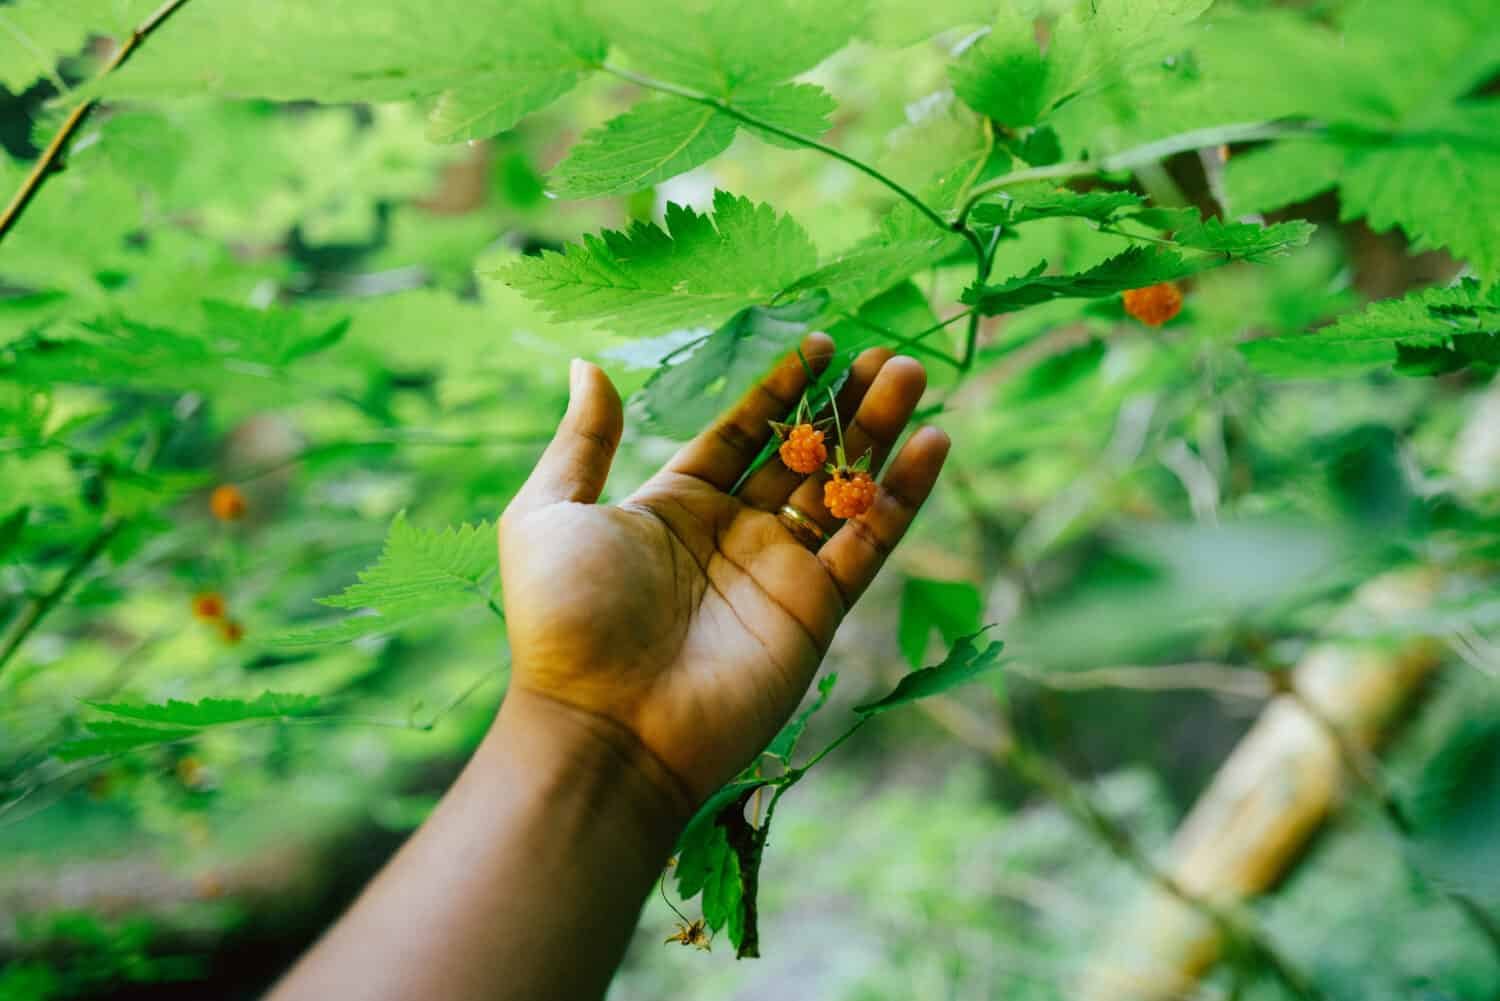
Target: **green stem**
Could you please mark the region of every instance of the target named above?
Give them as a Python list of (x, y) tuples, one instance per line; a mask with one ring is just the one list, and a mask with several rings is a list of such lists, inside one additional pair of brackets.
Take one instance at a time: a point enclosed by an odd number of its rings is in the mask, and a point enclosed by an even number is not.
[(791, 769), (774, 783), (784, 788), (793, 785), (802, 778), (805, 774), (856, 733), (871, 717), (862, 715), (852, 726), (822, 749), (811, 759), (801, 766)]
[(1129, 170), (1162, 160), (1179, 153), (1227, 143), (1266, 140), (1316, 131), (1317, 127), (1305, 122), (1291, 121), (1274, 121), (1226, 125), (1184, 132), (1122, 151), (1096, 160), (1069, 161), (1014, 171), (975, 186), (969, 193), (954, 222), (955, 228), (963, 226), (975, 205), (989, 194), (1015, 184), (1040, 180), (1058, 180), (1103, 173)]
[(53, 587), (30, 601), (12, 625), (0, 647), (0, 674), (37, 627), (65, 598), (74, 585), (87, 571), (124, 526), (124, 521), (112, 518), (106, 521), (95, 535), (67, 568)]
[(922, 339), (939, 329), (952, 323), (966, 314), (961, 314), (926, 329), (914, 335), (904, 336), (863, 319), (852, 313), (844, 313), (845, 319), (874, 333), (879, 334), (891, 341), (892, 345), (900, 350), (908, 350), (943, 362), (955, 368), (960, 368), (960, 362), (946, 353), (921, 343)]
[(811, 137), (784, 128), (745, 112), (723, 99), (671, 83), (639, 74), (608, 63), (598, 65), (600, 70), (647, 89), (671, 95), (709, 107), (748, 125), (820, 152), (845, 164), (873, 179), (909, 203), (937, 226), (945, 230), (952, 228), (946, 219), (909, 189), (871, 165)]
[[(0, 243), (17, 223), (26, 209), (58, 166), (60, 161), (98, 102), (90, 97), (74, 107), (49, 143), (16, 193), (0, 214)], [(188, 0), (167, 0), (131, 33), (118, 47), (99, 75), (100, 80), (120, 68), (143, 42)]]

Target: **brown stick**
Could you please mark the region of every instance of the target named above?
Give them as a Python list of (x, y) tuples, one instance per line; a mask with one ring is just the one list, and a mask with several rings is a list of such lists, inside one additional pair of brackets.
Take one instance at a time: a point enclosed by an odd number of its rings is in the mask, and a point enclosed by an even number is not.
[[(1174, 841), (1169, 872), (1176, 883), (1195, 896), (1229, 908), (1272, 887), (1290, 868), (1339, 797), (1344, 758), (1326, 726), (1300, 706), (1296, 695), (1277, 696), (1236, 749), (1180, 827)], [(1199, 912), (1157, 889), (1149, 892), (1116, 923), (1115, 930), (1085, 970), (1078, 996), (1086, 1001), (1165, 1001), (1185, 996), (1223, 952), (1223, 931)], [(1294, 669), (1295, 689), (1362, 750), (1374, 747), (1391, 719), (1441, 661), (1438, 644), (1422, 639), (1392, 650), (1331, 643), (1311, 650)], [(1438, 578), (1433, 572), (1391, 573), (1366, 585), (1355, 599), (1359, 607), (1390, 615), (1422, 607), (1434, 597)]]
[[(88, 98), (75, 106), (40, 157), (18, 191), (0, 215), (0, 243), (16, 224), (25, 210), (54, 171), (60, 168), (63, 155), (97, 103), (97, 98)], [(100, 80), (120, 68), (153, 31), (185, 4), (188, 0), (167, 0), (127, 37), (118, 47), (99, 75)]]

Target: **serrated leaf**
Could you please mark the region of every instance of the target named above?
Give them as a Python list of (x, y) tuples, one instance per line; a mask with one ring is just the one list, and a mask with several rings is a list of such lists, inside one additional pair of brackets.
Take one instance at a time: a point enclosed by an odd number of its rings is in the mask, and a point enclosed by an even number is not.
[[(271, 692), (267, 691), (251, 700), (232, 698), (207, 698), (193, 702), (172, 700), (159, 704), (129, 704), (86, 700), (85, 704), (99, 711), (130, 720), (181, 727), (197, 728), (256, 719), (272, 719), (310, 715), (321, 707), (321, 699), (315, 695)], [(101, 724), (90, 723), (90, 730)]]
[(950, 78), (957, 96), (977, 112), (1008, 128), (1018, 128), (1036, 123), (1048, 108), (1051, 97), (1048, 92), (1049, 64), (1036, 44), (1034, 19), (1020, 10), (1009, 10), (1004, 13), (983, 39), (968, 48), (950, 68)]
[(499, 273), (499, 277), (548, 310), (555, 320), (588, 320), (617, 334), (637, 336), (684, 328), (717, 325), (748, 305), (767, 301), (816, 264), (816, 251), (799, 225), (789, 217), (726, 192), (717, 191), (712, 217), (673, 203), (666, 208), (666, 228), (638, 222), (625, 232), (609, 231), (584, 237), (583, 243), (522, 260)]
[(380, 557), (374, 565), (359, 573), (359, 581), (339, 594), (321, 599), (319, 603), (332, 607), (350, 609), (372, 609), (384, 616), (396, 618), (466, 605), (482, 599), (478, 583), (497, 568), (497, 551), (493, 528), (488, 522), (429, 532), (411, 525), (402, 511), (392, 522)]
[(1500, 278), (1500, 228), (1493, 223), (1500, 213), (1500, 100), (1462, 104), (1385, 140), (1361, 140), (1347, 146), (1347, 159), (1339, 176), (1342, 219), (1362, 218), (1378, 233), (1398, 226), (1418, 249), (1444, 249), (1472, 264), (1481, 277)]
[(1307, 243), (1316, 228), (1314, 224), (1299, 220), (1263, 226), (1249, 223), (1225, 222), (1215, 217), (1178, 228), (1172, 235), (1172, 241), (1180, 246), (1225, 255), (1231, 259), (1264, 262)]
[(698, 433), (770, 371), (778, 359), (797, 346), (813, 322), (826, 309), (827, 296), (819, 293), (786, 305), (770, 307), (752, 306), (742, 311), (679, 360), (658, 370), (641, 391), (641, 401), (652, 430), (682, 440)]
[(99, 756), (118, 754), (133, 750), (179, 741), (197, 736), (202, 731), (193, 729), (157, 727), (121, 721), (102, 721), (87, 725), (91, 735), (63, 742), (52, 748), (52, 755), (64, 761), (70, 761)]
[(646, 72), (722, 97), (730, 97), (748, 86), (780, 83), (807, 70), (844, 46), (859, 28), (865, 18), (865, 0), (828, 4), (818, 0), (764, 0), (758, 3), (725, 3), (714, 0), (599, 0), (591, 12), (607, 33)]
[(630, 193), (651, 186), (700, 165), (727, 149), (733, 140), (738, 125), (734, 119), (708, 106), (668, 96), (643, 101), (599, 128), (586, 133), (552, 175), (551, 185), (556, 194), (566, 198), (583, 198)]
[(263, 640), (268, 648), (283, 650), (298, 650), (345, 643), (364, 638), (392, 633), (420, 619), (419, 613), (389, 615), (367, 613), (348, 616), (332, 622), (285, 630), (274, 634)]
[(981, 650), (976, 643), (987, 630), (981, 630), (971, 635), (960, 637), (952, 646), (944, 660), (936, 665), (915, 671), (903, 677), (894, 690), (884, 697), (874, 702), (855, 707), (854, 712), (863, 716), (874, 716), (925, 698), (941, 694), (971, 682), (982, 674), (999, 666), (1003, 642), (992, 641)]
[(1402, 298), (1375, 302), (1359, 313), (1347, 315), (1322, 330), (1304, 334), (1261, 339), (1240, 345), (1240, 351), (1254, 367), (1271, 374), (1289, 377), (1320, 377), (1394, 365), (1401, 349), (1420, 349), (1452, 353), (1454, 362), (1485, 358), (1500, 338), (1500, 285), (1486, 290), (1472, 278), (1452, 287), (1420, 290)]
[(898, 622), (898, 640), (901, 651), (914, 669), (922, 667), (932, 632), (936, 630), (947, 645), (951, 646), (961, 637), (977, 633), (981, 626), (982, 598), (977, 588), (967, 582), (912, 577), (907, 579), (902, 591)]
[(971, 287), (964, 292), (962, 301), (977, 306), (986, 314), (1007, 313), (1060, 298), (1098, 298), (1189, 276), (1216, 264), (1219, 259), (1204, 257), (1185, 258), (1177, 251), (1156, 246), (1136, 245), (1090, 269), (1070, 275), (1045, 275), (1046, 262), (1042, 262), (1026, 274), (977, 290)]
[(820, 680), (817, 686), (817, 696), (806, 708), (787, 723), (767, 747), (764, 753), (788, 763), (810, 720), (826, 703), (838, 680), (837, 673), (830, 673)]
[(1144, 197), (1128, 191), (1099, 191), (1077, 192), (1063, 188), (1030, 185), (1016, 187), (1004, 193), (1001, 200), (984, 203), (976, 207), (972, 215), (976, 222), (994, 225), (1017, 225), (1038, 219), (1061, 217), (1077, 217), (1100, 223), (1109, 222), (1127, 210), (1141, 206)]
[(1229, 210), (1236, 215), (1263, 213), (1311, 198), (1335, 186), (1338, 182), (1345, 158), (1345, 152), (1334, 144), (1306, 139), (1279, 142), (1257, 149), (1234, 155), (1225, 166), (1224, 180)]
[[(831, 116), (837, 108), (837, 101), (822, 87), (808, 83), (796, 83), (766, 87), (746, 88), (735, 92), (731, 103), (738, 109), (761, 120), (808, 138), (816, 138), (831, 129)], [(802, 144), (756, 126), (746, 124), (745, 128), (768, 143), (790, 149), (799, 149)]]

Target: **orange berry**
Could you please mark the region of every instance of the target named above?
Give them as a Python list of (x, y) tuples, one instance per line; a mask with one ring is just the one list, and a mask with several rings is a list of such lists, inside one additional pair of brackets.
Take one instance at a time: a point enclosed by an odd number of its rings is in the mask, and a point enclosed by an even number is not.
[(205, 771), (200, 760), (192, 756), (185, 756), (176, 763), (175, 769), (176, 775), (181, 784), (189, 788), (196, 788), (204, 783)]
[(224, 642), (230, 645), (237, 645), (243, 640), (245, 633), (244, 625), (232, 620), (225, 619), (218, 622), (218, 631)]
[(1147, 287), (1125, 291), (1122, 295), (1124, 310), (1131, 316), (1150, 327), (1159, 327), (1173, 318), (1180, 312), (1183, 302), (1183, 295), (1174, 283), (1166, 282)]
[(780, 446), (779, 454), (784, 464), (792, 471), (803, 474), (811, 474), (817, 472), (827, 460), (827, 449), (824, 443), (824, 431), (816, 430), (811, 424), (803, 423), (793, 428)]
[(868, 511), (876, 499), (877, 486), (868, 473), (861, 471), (836, 470), (824, 488), (824, 505), (835, 518), (844, 519), (856, 517)]
[(228, 522), (240, 520), (246, 515), (248, 505), (244, 495), (236, 486), (225, 484), (214, 488), (209, 500), (210, 510), (214, 517), (222, 521)]
[(210, 622), (222, 619), (226, 612), (226, 603), (222, 595), (217, 592), (210, 591), (197, 594), (192, 600), (192, 612), (195, 618)]

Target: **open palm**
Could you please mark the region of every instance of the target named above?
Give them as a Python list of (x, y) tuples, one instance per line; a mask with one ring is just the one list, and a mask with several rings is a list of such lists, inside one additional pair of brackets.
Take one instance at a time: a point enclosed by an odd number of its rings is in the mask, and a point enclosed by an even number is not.
[[(915, 433), (890, 467), (872, 510), (841, 525), (823, 509), (821, 478), (797, 475), (775, 461), (759, 469), (735, 496), (729, 493), (769, 436), (769, 423), (791, 410), (806, 384), (806, 368), (793, 353), (726, 415), (687, 446), (633, 495), (615, 505), (597, 504), (622, 430), (619, 396), (601, 370), (574, 362), (570, 404), (557, 435), (501, 521), (501, 568), (513, 658), (513, 687), (586, 713), (628, 734), (662, 765), (687, 801), (700, 801), (752, 759), (784, 723), (806, 690), (841, 619), (868, 584), (929, 492), (948, 450), (947, 437), (935, 428)], [(852, 455), (871, 448), (877, 467), (906, 424), (926, 384), (920, 364), (874, 348), (860, 356), (840, 397), (840, 412), (853, 415), (844, 432)], [(775, 514), (787, 502), (820, 524), (829, 537), (814, 553)], [(832, 341), (815, 334), (801, 348), (814, 367), (832, 355)]]

